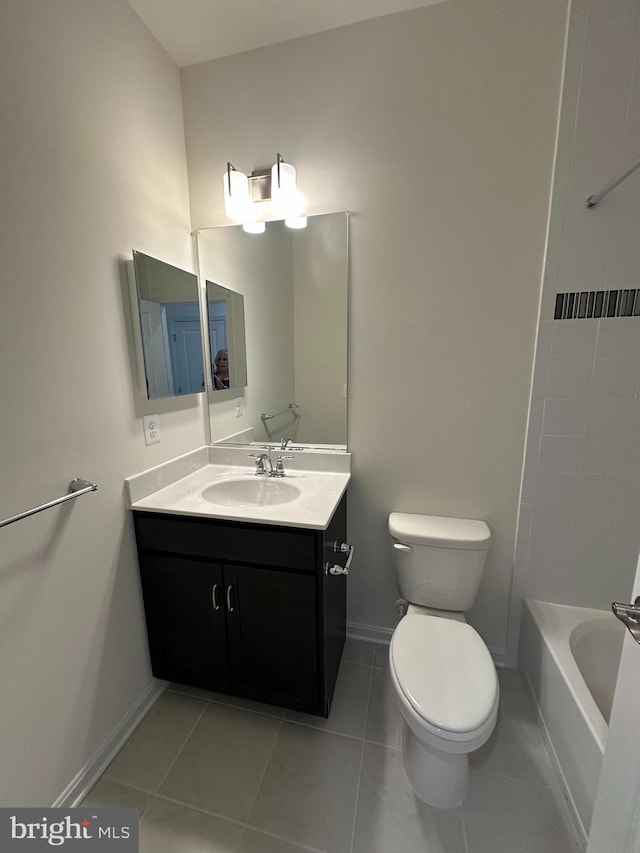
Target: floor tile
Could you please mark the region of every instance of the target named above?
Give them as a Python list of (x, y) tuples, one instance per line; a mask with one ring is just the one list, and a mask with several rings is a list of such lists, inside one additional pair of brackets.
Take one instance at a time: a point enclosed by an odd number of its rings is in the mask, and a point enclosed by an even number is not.
[(274, 836), (270, 836), (256, 830), (247, 828), (237, 853), (308, 853), (308, 851), (314, 851), (314, 849), (307, 846), (300, 846)]
[(517, 671), (513, 669), (502, 667), (496, 667), (499, 681), (501, 695), (511, 694), (512, 695), (522, 696), (526, 695), (523, 684)]
[(156, 792), (207, 705), (204, 701), (171, 692), (165, 691), (154, 705), (106, 770), (105, 777), (119, 782)]
[(107, 808), (137, 808), (141, 816), (152, 797), (151, 794), (102, 777), (88, 793), (79, 805), (83, 807)]
[(388, 746), (397, 749), (401, 748), (402, 718), (395, 701), (393, 687), (388, 670), (380, 669), (373, 669), (365, 736), (365, 740)]
[(493, 734), (484, 746), (470, 754), (470, 767), (517, 780), (549, 787), (557, 787), (556, 778), (537, 723), (536, 713), (528, 697), (505, 694), (500, 696), (500, 704), (497, 724)]
[[(434, 809), (418, 799), (410, 788), (403, 769), (401, 752), (373, 744), (365, 744), (365, 748), (356, 821), (353, 853), (418, 853), (466, 853), (462, 813), (461, 808), (446, 810)], [(502, 853), (502, 848), (496, 848), (492, 853)]]
[(213, 703), (208, 706), (160, 790), (161, 794), (182, 803), (240, 821), (246, 820), (268, 762), (281, 723), (265, 716)]
[(299, 844), (304, 844), (333, 853), (349, 853), (350, 849), (363, 742), (298, 725), (284, 722), (248, 822), (253, 828), (261, 829)]
[(175, 682), (170, 682), (166, 689), (168, 691), (199, 698), (205, 701), (210, 701), (212, 697), (216, 695), (212, 691), (197, 687), (182, 684)]
[(286, 711), (284, 717), (287, 721), (299, 723), (326, 731), (362, 739), (364, 736), (371, 675), (372, 671), (371, 667), (342, 660), (339, 672), (329, 717), (325, 718), (293, 711)]
[(365, 641), (349, 638), (347, 638), (343, 650), (342, 661), (370, 665), (372, 660), (374, 644)]
[(213, 693), (211, 697), (211, 701), (237, 708), (268, 716), (277, 719), (282, 719), (284, 715), (285, 709), (281, 707), (264, 703), (241, 697), (232, 696), (227, 694)]
[(372, 663), (374, 667), (389, 669), (389, 644), (374, 644), (373, 660)]
[(578, 853), (577, 843), (570, 828), (561, 803), (552, 790), (479, 771), (472, 771), (470, 791), (462, 807), (464, 817), (469, 853), (496, 853), (500, 851), (515, 851), (524, 853)]
[(148, 807), (140, 826), (140, 853), (237, 853), (244, 830), (243, 826), (155, 797)]
[(256, 713), (261, 713), (280, 719), (284, 716), (284, 709), (274, 705), (270, 705), (241, 697), (206, 690), (199, 688), (172, 682), (167, 689), (179, 693), (196, 697), (208, 701), (216, 702), (243, 709), (252, 711)]

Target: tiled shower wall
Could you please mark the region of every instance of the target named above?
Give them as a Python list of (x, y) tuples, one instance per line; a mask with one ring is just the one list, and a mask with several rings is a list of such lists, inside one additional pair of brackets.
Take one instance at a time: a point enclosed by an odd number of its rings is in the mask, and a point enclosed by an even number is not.
[(640, 542), (640, 297), (640, 168), (590, 210), (584, 202), (640, 158), (640, 4), (635, 0), (572, 0), (562, 103), (536, 357), (514, 567), (507, 660), (514, 663), (523, 597), (607, 609), (613, 600), (629, 600)]
[(542, 321), (540, 327), (516, 556), (516, 569), (526, 569), (524, 597), (598, 608), (607, 607), (611, 601), (628, 599), (640, 542), (640, 317)]

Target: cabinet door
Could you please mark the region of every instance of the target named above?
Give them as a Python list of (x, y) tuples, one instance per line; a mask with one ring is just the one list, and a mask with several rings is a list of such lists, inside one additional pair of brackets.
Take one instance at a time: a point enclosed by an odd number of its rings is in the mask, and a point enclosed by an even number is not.
[(225, 565), (224, 570), (232, 685), (233, 692), (251, 698), (297, 709), (318, 712), (318, 661), (316, 603), (316, 580), (314, 575), (282, 571), (277, 569), (246, 566)]
[(139, 557), (153, 674), (157, 677), (217, 691), (229, 691), (230, 684), (224, 607), (224, 590), (220, 565), (169, 556), (144, 554)]

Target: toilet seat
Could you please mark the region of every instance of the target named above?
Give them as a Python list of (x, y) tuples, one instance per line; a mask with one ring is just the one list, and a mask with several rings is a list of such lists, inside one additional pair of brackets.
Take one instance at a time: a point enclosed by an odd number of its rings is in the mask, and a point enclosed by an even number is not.
[(402, 619), (393, 635), (390, 648), (390, 665), (400, 700), (416, 723), (436, 737), (458, 743), (472, 741), (484, 735), (485, 729), (491, 732), (495, 723), (499, 695), (497, 676), (489, 651), (478, 633), (466, 623), (433, 616), (409, 614)]

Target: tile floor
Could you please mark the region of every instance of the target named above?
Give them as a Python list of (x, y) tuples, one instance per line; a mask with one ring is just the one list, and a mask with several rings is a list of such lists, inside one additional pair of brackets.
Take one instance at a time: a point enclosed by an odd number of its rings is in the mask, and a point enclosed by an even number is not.
[(138, 807), (141, 813), (140, 853), (301, 853), (308, 850), (341, 853), (578, 853), (578, 850), (528, 698), (515, 671), (500, 670), (501, 704), (498, 723), (492, 739), (472, 756), (471, 789), (462, 807), (439, 812), (416, 800), (405, 779), (400, 752), (400, 719), (391, 695), (386, 647), (350, 640), (346, 644), (331, 714), (329, 720), (174, 685), (166, 690), (84, 800), (84, 805)]

